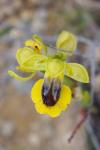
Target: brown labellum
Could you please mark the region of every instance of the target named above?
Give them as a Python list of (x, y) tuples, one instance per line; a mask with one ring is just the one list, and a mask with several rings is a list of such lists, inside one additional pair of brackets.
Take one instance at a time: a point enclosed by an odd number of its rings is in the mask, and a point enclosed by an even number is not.
[(42, 95), (43, 103), (47, 105), (48, 106), (54, 106), (57, 102), (60, 96), (61, 86), (61, 84), (59, 80), (55, 79), (54, 79), (51, 81), (50, 79), (46, 79), (43, 84), (42, 89)]

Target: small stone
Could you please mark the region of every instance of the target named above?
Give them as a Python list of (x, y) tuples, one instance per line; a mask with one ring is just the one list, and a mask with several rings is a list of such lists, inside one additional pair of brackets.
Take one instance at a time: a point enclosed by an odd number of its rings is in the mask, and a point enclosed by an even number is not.
[(2, 136), (7, 137), (11, 137), (13, 133), (14, 129), (14, 124), (11, 122), (9, 121), (5, 121), (1, 123), (0, 131), (2, 135)]
[(31, 145), (38, 146), (40, 145), (40, 139), (38, 135), (36, 134), (31, 133), (28, 138), (28, 140)]

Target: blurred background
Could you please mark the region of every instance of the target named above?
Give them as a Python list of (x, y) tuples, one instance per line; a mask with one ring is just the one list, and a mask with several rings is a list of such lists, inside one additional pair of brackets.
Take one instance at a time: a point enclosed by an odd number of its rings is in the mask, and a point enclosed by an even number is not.
[[(0, 150), (52, 150), (79, 150), (100, 150), (100, 66), (100, 1), (98, 0), (30, 0), (0, 0)], [(85, 85), (75, 82), (68, 78), (65, 78), (65, 84), (69, 85), (73, 92), (73, 98), (71, 103), (68, 109), (57, 118), (53, 119), (47, 116), (37, 114), (34, 108), (34, 106), (31, 100), (30, 95), (31, 88), (35, 81), (43, 75), (39, 73), (31, 80), (26, 82), (17, 81), (6, 74), (8, 69), (14, 69), (17, 63), (15, 57), (16, 51), (18, 47), (23, 47), (23, 42), (27, 39), (31, 38), (31, 35), (35, 33), (41, 36), (44, 40), (50, 44), (55, 41), (57, 36), (62, 30), (67, 30), (72, 32), (77, 35), (78, 39), (78, 47), (74, 56), (70, 57), (69, 61), (73, 62), (77, 62), (85, 65), (88, 70), (90, 77), (90, 83)], [(87, 120), (80, 129), (70, 144), (68, 142), (68, 138), (76, 125), (79, 121), (89, 109), (89, 104), (92, 104), (92, 108), (90, 112)]]

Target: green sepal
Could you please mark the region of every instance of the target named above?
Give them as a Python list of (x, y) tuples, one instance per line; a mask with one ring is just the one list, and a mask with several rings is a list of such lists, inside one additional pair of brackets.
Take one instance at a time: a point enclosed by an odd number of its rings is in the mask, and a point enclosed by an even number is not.
[(68, 75), (66, 76), (70, 77), (75, 80), (83, 83), (88, 83), (89, 81), (89, 76), (87, 71), (85, 67), (84, 66), (77, 63), (68, 63), (66, 64), (65, 75)]
[(77, 40), (75, 36), (71, 33), (66, 31), (62, 31), (58, 37), (56, 43), (57, 50), (58, 49), (65, 50), (66, 54), (67, 52), (68, 51), (73, 52), (76, 48), (77, 44)]

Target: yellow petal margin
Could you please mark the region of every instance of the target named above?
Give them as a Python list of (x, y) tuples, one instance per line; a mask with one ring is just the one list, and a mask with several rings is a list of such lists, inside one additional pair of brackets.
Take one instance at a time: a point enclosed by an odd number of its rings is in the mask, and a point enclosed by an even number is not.
[(72, 94), (72, 93), (69, 87), (65, 85), (63, 85), (61, 90), (61, 94), (58, 102), (59, 107), (63, 110), (65, 110), (70, 103), (71, 102)]
[(41, 114), (46, 114), (53, 118), (54, 118), (60, 115), (61, 112), (66, 109), (69, 104), (70, 104), (71, 98), (71, 92), (70, 88), (64, 85), (62, 86), (59, 100), (58, 101), (54, 106), (48, 106), (43, 103), (41, 91), (43, 83), (43, 81), (45, 80), (41, 79), (39, 80), (33, 85), (31, 93), (31, 97), (33, 102), (34, 102), (36, 111)]

